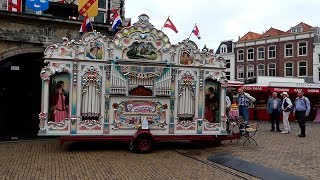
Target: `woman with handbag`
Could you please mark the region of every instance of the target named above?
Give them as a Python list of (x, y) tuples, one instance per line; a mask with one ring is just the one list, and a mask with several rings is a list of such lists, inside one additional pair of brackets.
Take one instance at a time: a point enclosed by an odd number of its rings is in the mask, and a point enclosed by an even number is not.
[(283, 115), (283, 119), (284, 131), (281, 132), (281, 134), (287, 134), (291, 132), (291, 131), (288, 118), (289, 118), (290, 112), (293, 105), (292, 104), (291, 100), (288, 98), (289, 96), (287, 92), (282, 92), (284, 93), (281, 93), (282, 98), (283, 97), (282, 105)]

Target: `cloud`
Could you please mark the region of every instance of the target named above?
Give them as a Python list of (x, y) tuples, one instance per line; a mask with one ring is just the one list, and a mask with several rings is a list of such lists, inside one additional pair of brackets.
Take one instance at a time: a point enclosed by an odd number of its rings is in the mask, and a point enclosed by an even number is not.
[(164, 0), (160, 1), (146, 0), (127, 0), (125, 5), (126, 11), (126, 17), (131, 17), (133, 22), (137, 21), (137, 17), (144, 12), (150, 17), (150, 21), (156, 28), (160, 29), (169, 14), (178, 31), (178, 35), (169, 29), (163, 29), (170, 39), (171, 43), (176, 43), (188, 37), (193, 29), (195, 23), (197, 23), (199, 28), (202, 39), (198, 40), (195, 36), (191, 35), (191, 39), (197, 43), (200, 49), (206, 44), (209, 48), (217, 48), (221, 41), (231, 39), (238, 40), (238, 36), (242, 36), (249, 31), (260, 33), (267, 30), (271, 27), (286, 31), (300, 22), (304, 22), (313, 26), (317, 26), (320, 21), (320, 16), (318, 16), (318, 8), (320, 5), (320, 1), (316, 0), (301, 1), (299, 0), (267, 0), (269, 1), (245, 0), (238, 1), (232, 0), (225, 0), (221, 1), (205, 0), (192, 1), (180, 0)]

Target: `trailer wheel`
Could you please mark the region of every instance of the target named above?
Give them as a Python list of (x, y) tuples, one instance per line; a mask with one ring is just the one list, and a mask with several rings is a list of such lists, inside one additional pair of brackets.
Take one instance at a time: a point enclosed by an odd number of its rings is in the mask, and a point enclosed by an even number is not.
[(147, 152), (151, 151), (153, 143), (153, 142), (152, 138), (146, 135), (142, 135), (138, 136), (135, 140), (131, 141), (130, 141), (129, 145), (129, 149), (133, 152), (143, 153), (147, 153)]

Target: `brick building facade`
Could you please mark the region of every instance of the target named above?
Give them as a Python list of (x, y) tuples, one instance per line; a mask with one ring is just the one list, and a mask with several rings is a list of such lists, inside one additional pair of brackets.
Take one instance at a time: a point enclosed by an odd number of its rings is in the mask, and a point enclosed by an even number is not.
[(235, 62), (235, 79), (243, 81), (255, 76), (266, 76), (289, 77), (298, 77), (305, 78), (306, 82), (313, 82), (313, 63), (314, 39), (319, 38), (319, 28), (311, 26), (302, 22), (287, 31), (283, 31), (273, 28), (271, 28), (262, 34), (251, 32), (249, 32), (242, 37), (234, 44)]

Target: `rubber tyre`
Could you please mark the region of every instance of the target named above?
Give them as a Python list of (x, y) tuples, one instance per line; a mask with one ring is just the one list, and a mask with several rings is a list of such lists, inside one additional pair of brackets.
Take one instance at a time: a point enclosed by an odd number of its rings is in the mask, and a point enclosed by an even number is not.
[(151, 138), (148, 136), (141, 136), (137, 137), (134, 141), (130, 141), (129, 146), (130, 151), (138, 153), (147, 153), (151, 151), (152, 149), (153, 143), (152, 138)]

